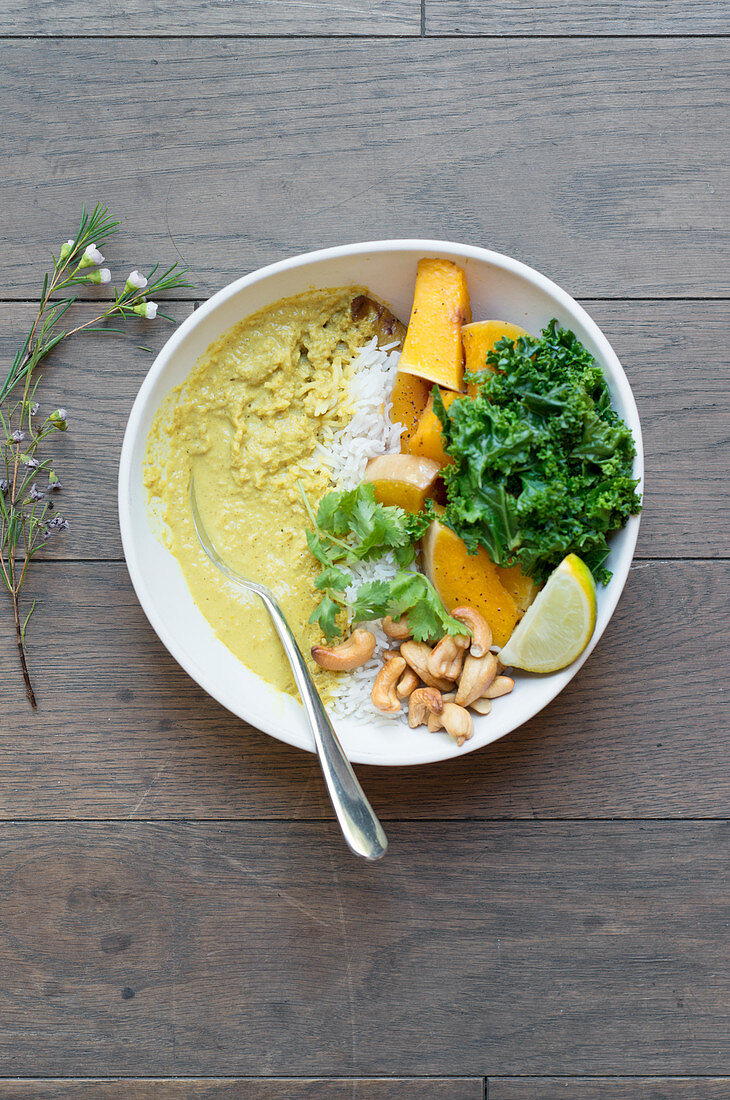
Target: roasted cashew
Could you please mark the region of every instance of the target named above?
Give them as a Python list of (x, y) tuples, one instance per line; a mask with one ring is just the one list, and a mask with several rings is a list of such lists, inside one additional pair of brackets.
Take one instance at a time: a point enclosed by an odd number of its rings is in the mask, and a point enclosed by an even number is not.
[(406, 668), (406, 662), (401, 656), (395, 656), (384, 663), (374, 682), (371, 694), (372, 703), (379, 709), (387, 713), (399, 713), (401, 709), (401, 702), (396, 693), (396, 685)]
[(311, 650), (312, 657), (318, 665), (329, 670), (352, 670), (365, 664), (373, 654), (376, 644), (376, 638), (371, 632), (363, 629), (356, 629), (346, 641), (334, 647), (313, 646)]
[(431, 714), (428, 720), (428, 730), (435, 733), (442, 728), (456, 741), (459, 747), (473, 736), (473, 719), (466, 709), (454, 703), (445, 703), (441, 714)]
[(399, 698), (404, 699), (409, 698), (412, 694), (419, 686), (420, 680), (417, 674), (409, 667), (407, 667), (396, 687), (396, 693)]
[(455, 681), (459, 678), (464, 660), (465, 652), (469, 647), (471, 639), (466, 635), (446, 635), (438, 643), (428, 658), (427, 667), (433, 677)]
[(488, 653), (484, 657), (478, 658), (468, 655), (465, 661), (456, 696), (456, 703), (463, 707), (468, 707), (474, 700), (483, 696), (486, 690), (495, 678), (497, 670), (497, 659), (494, 654)]
[(453, 686), (453, 682), (441, 677), (432, 676), (428, 668), (428, 660), (432, 652), (431, 647), (422, 642), (406, 641), (401, 644), (401, 655), (407, 663), (427, 686), (434, 687), (442, 691), (447, 691)]
[(466, 624), (471, 630), (472, 634), (470, 652), (473, 657), (483, 657), (488, 653), (492, 644), (492, 632), (489, 625), (479, 612), (469, 607), (460, 607), (451, 612), (452, 617)]
[(405, 640), (411, 637), (411, 631), (408, 625), (406, 616), (401, 616), (398, 620), (394, 620), (391, 616), (385, 616), (382, 621), (383, 630), (387, 637), (394, 640)]
[(470, 705), (471, 709), (481, 715), (485, 715), (489, 714), (492, 708), (491, 699), (482, 697), (473, 701)]
[(482, 695), (486, 700), (492, 700), (510, 693), (514, 689), (515, 682), (513, 678), (498, 674)]
[(414, 691), (409, 698), (408, 715), (409, 727), (415, 728), (425, 723), (428, 715), (441, 713), (443, 709), (443, 703), (441, 694), (436, 688), (422, 687)]

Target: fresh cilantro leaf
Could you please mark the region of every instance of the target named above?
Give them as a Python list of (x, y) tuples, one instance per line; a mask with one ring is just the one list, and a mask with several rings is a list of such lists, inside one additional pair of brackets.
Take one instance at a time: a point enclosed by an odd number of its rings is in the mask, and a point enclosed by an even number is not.
[(342, 609), (339, 605), (332, 600), (329, 596), (325, 595), (321, 601), (311, 614), (309, 620), (310, 624), (318, 623), (328, 643), (331, 642), (342, 633), (336, 622), (337, 616)]
[(317, 525), (320, 531), (325, 531), (332, 534), (341, 535), (345, 534), (347, 529), (346, 525), (340, 529), (340, 521), (338, 517), (341, 494), (334, 492), (329, 492), (322, 499), (319, 505), (316, 518)]
[(326, 567), (318, 576), (314, 583), (316, 588), (320, 590), (325, 590), (329, 589), (337, 591), (344, 591), (352, 581), (351, 574), (334, 565)]
[(331, 546), (326, 544), (319, 534), (307, 528), (305, 535), (308, 547), (313, 556), (324, 566), (327, 567), (331, 565), (333, 561), (333, 556)]
[(393, 552), (396, 562), (400, 568), (404, 568), (410, 564), (415, 560), (415, 549), (413, 543), (409, 542), (402, 546), (393, 548)]
[(403, 570), (390, 582), (378, 582), (362, 586), (358, 592), (356, 606), (361, 613), (356, 612), (356, 616), (360, 621), (389, 614), (395, 618), (405, 614), (414, 637), (416, 641), (426, 641), (442, 637), (448, 633), (455, 634), (464, 633), (467, 628), (448, 614), (432, 584), (422, 573)]
[(388, 613), (390, 594), (390, 584), (386, 581), (374, 581), (361, 585), (358, 590), (352, 608), (354, 621), (361, 622), (381, 618)]

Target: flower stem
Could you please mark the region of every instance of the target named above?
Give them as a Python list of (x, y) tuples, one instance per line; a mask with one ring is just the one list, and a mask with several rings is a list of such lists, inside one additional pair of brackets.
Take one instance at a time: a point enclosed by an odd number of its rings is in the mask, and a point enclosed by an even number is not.
[(37, 703), (28, 668), (25, 649), (19, 604), (19, 593), (13, 584), (13, 591), (12, 596), (17, 648), (27, 697), (32, 708), (37, 710)]

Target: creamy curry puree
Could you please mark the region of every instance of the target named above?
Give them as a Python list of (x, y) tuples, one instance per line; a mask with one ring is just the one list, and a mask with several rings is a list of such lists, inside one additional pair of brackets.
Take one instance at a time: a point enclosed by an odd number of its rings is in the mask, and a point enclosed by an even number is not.
[[(206, 559), (194, 531), (189, 501), (191, 476), (195, 477), (196, 495), (203, 521), (221, 555), (236, 571), (273, 589), (305, 655), (322, 636), (307, 620), (316, 603), (313, 582), (319, 568), (306, 547), (305, 530), (308, 522), (298, 485), (299, 481), (314, 506), (328, 489), (328, 470), (316, 459), (316, 446), (328, 432), (340, 429), (351, 416), (347, 395), (350, 364), (355, 354), (378, 331), (378, 311), (362, 307), (362, 289), (342, 288), (312, 292), (281, 301), (241, 321), (210, 346), (182, 386), (172, 392), (157, 413), (148, 440), (144, 475), (152, 511), (162, 523), (163, 539), (180, 564), (194, 600), (219, 637), (242, 662), (280, 690), (296, 694), (291, 672), (265, 610), (257, 597), (236, 591)], [(327, 696), (334, 674), (309, 664), (321, 691)]]

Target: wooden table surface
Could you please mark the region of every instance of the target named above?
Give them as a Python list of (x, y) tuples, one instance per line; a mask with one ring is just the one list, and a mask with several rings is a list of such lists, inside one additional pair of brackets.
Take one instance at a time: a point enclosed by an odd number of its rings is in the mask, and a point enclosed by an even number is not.
[(128, 581), (116, 522), (115, 479), (123, 425), (151, 358), (137, 344), (158, 348), (170, 330), (156, 323), (126, 339), (96, 336), (64, 345), (47, 368), (42, 400), (66, 405), (73, 428), (56, 447), (71, 530), (37, 564), (30, 581), (40, 603), (29, 641), (40, 711), (30, 714), (15, 665), (7, 604), (0, 605), (0, 1100), (569, 1100), (725, 1100), (730, 1096), (727, 705), (728, 633), (728, 18), (718, 0), (572, 0), (176, 0), (72, 0), (0, 1), (0, 338), (6, 361), (33, 311), (48, 249), (74, 232), (81, 203), (106, 202), (123, 226), (107, 255), (115, 272), (182, 260), (196, 286), (169, 306), (179, 320), (217, 288), (260, 265), (312, 247), (386, 237), (435, 237), (483, 244), (533, 264), (582, 300), (617, 349), (637, 397), (647, 448), (647, 497), (636, 559), (618, 609), (595, 654), (562, 696), (528, 725), (486, 750), (422, 770), (358, 770), (392, 841), (386, 860), (371, 867), (354, 862), (339, 839), (314, 759), (240, 725), (178, 669), (149, 627)]

